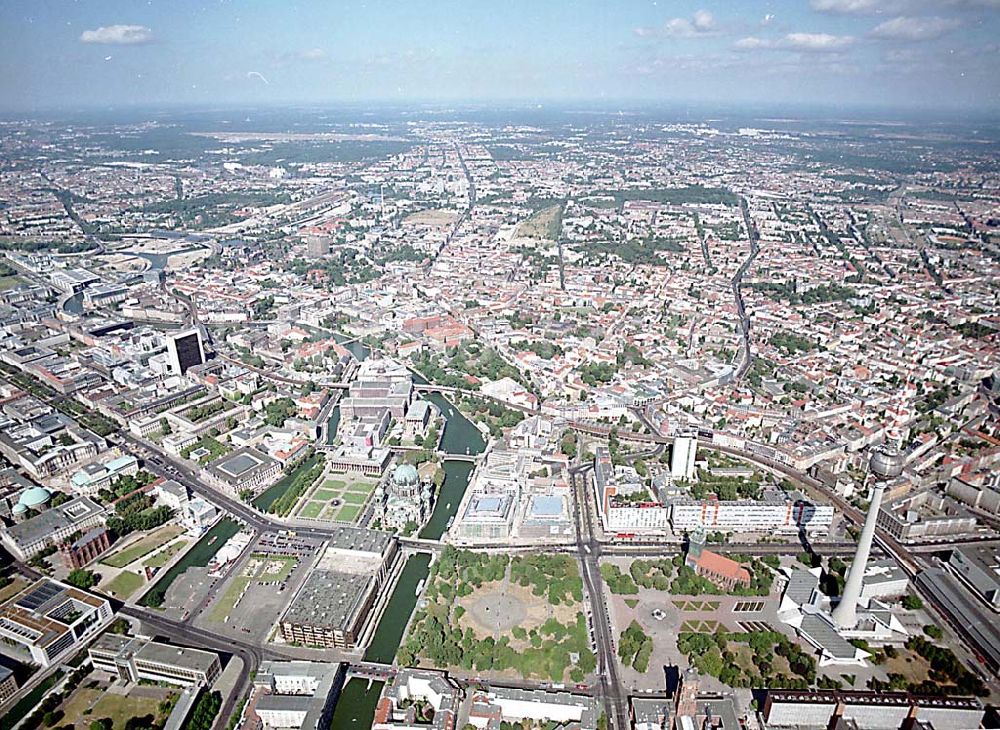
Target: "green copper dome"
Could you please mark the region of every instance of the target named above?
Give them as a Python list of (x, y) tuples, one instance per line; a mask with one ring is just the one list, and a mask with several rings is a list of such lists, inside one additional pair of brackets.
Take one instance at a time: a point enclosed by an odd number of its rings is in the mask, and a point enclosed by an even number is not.
[(19, 503), (24, 505), (27, 508), (35, 508), (47, 503), (50, 499), (50, 495), (49, 491), (41, 487), (36, 486), (26, 490), (19, 496)]
[(397, 466), (393, 473), (393, 481), (396, 485), (403, 486), (409, 486), (416, 485), (419, 481), (419, 476), (417, 470), (413, 465), (404, 463)]

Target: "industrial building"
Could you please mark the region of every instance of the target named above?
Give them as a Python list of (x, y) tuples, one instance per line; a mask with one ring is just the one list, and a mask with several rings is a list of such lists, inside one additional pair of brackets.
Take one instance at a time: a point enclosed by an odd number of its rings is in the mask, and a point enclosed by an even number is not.
[(962, 582), (948, 571), (937, 568), (932, 568), (920, 572), (916, 578), (916, 583), (926, 595), (930, 596), (937, 607), (948, 616), (951, 627), (968, 641), (975, 649), (985, 664), (995, 673), (1000, 672), (1000, 629), (994, 612), (988, 608), (970, 592)]
[(80, 463), (92, 459), (107, 448), (106, 441), (94, 434), (81, 428), (68, 416), (55, 412), (51, 408), (32, 397), (25, 397), (17, 400), (6, 402), (0, 416), (0, 453), (14, 465), (22, 467), (33, 479), (40, 480), (52, 477)]
[(984, 604), (995, 612), (1000, 611), (1000, 558), (995, 547), (968, 545), (951, 550), (947, 564), (949, 571), (961, 580)]
[(208, 464), (203, 471), (214, 485), (219, 486), (235, 497), (246, 490), (256, 495), (274, 482), (281, 474), (281, 466), (277, 461), (255, 449), (247, 447), (239, 449)]
[(280, 621), (281, 636), (286, 642), (326, 648), (353, 648), (362, 634), (398, 550), (398, 541), (389, 533), (357, 528), (342, 528), (340, 535), (330, 540), (322, 556), (294, 596)]
[(415, 702), (425, 703), (433, 709), (433, 718), (430, 724), (420, 723), (431, 730), (452, 730), (457, 727), (459, 710), (464, 694), (460, 686), (443, 672), (415, 669), (400, 669), (393, 682), (385, 684), (376, 709), (372, 730), (401, 730), (415, 727), (418, 723), (415, 710)]
[(716, 499), (696, 500), (684, 497), (669, 502), (670, 522), (675, 532), (687, 531), (703, 525), (709, 531), (735, 532), (796, 532), (800, 530), (823, 533), (829, 530), (834, 516), (834, 507), (829, 504), (816, 504), (799, 495), (792, 494), (779, 490), (770, 490), (759, 500), (735, 500), (723, 501)]
[(114, 458), (104, 463), (97, 461), (86, 465), (74, 474), (71, 479), (72, 488), (77, 493), (82, 495), (91, 496), (101, 490), (110, 487), (113, 482), (123, 476), (137, 474), (139, 467), (137, 458), (129, 453)]
[(58, 506), (45, 509), (40, 514), (26, 519), (11, 526), (0, 529), (0, 538), (6, 548), (20, 560), (28, 560), (47, 548), (57, 545), (76, 533), (103, 526), (105, 517), (105, 509), (88, 497), (77, 497)]
[(882, 505), (878, 518), (878, 526), (896, 540), (906, 543), (937, 539), (974, 533), (977, 527), (977, 520), (965, 506), (949, 496), (937, 493), (928, 488), (920, 491), (900, 497)]
[(70, 569), (82, 568), (95, 560), (110, 547), (110, 540), (107, 530), (103, 527), (94, 527), (74, 540), (61, 542), (57, 548), (65, 566)]
[(675, 480), (691, 480), (695, 478), (695, 467), (698, 443), (697, 434), (679, 435), (675, 437), (672, 444), (670, 464), (671, 468), (671, 477)]
[(5, 666), (0, 665), (0, 705), (4, 704), (14, 696), (18, 689), (18, 684), (15, 676), (12, 670)]
[(490, 728), (499, 727), (501, 722), (516, 723), (526, 720), (535, 722), (546, 721), (555, 723), (565, 730), (596, 730), (600, 712), (600, 705), (594, 697), (573, 694), (564, 691), (554, 692), (539, 690), (529, 690), (493, 686), (476, 692), (472, 695), (468, 722), (478, 728)]

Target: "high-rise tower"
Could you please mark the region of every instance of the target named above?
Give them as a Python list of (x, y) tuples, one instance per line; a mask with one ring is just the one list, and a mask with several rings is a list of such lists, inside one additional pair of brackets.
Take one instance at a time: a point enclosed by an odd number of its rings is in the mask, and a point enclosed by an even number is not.
[(201, 332), (198, 326), (184, 331), (167, 335), (166, 339), (168, 360), (172, 372), (177, 375), (182, 375), (192, 366), (202, 364), (206, 362), (204, 347)]
[(834, 622), (840, 629), (853, 629), (857, 623), (857, 607), (875, 532), (878, 515), (887, 482), (902, 473), (904, 462), (903, 456), (895, 449), (883, 448), (874, 453), (869, 464), (869, 472), (876, 479), (868, 512), (859, 539), (857, 550), (851, 565), (840, 602), (831, 614)]
[(695, 466), (698, 442), (696, 434), (681, 434), (674, 437), (671, 454), (671, 477), (676, 480), (692, 480), (695, 475)]

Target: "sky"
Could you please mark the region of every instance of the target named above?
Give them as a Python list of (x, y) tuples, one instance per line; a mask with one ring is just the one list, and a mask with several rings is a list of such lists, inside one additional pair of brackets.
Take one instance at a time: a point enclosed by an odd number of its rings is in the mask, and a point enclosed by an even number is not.
[(309, 0), (4, 0), (0, 5), (0, 110), (26, 112), (63, 108), (178, 105), (204, 107), (361, 102), (465, 102), (710, 104), (785, 107), (804, 105), (994, 112), (1000, 110), (1000, 0), (728, 0), (724, 2), (652, 0)]

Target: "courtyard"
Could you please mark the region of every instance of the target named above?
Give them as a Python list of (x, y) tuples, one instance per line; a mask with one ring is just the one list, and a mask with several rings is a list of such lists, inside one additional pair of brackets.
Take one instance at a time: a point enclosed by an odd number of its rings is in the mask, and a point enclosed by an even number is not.
[(334, 475), (328, 474), (306, 493), (300, 500), (295, 515), (302, 518), (321, 521), (353, 523), (357, 521), (377, 484), (375, 480), (353, 475), (340, 474)]

